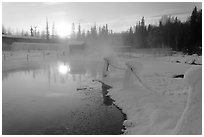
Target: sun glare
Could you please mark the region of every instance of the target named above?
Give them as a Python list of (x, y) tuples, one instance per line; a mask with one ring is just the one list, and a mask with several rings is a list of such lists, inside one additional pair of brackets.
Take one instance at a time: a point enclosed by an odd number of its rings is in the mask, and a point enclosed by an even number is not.
[(61, 64), (60, 64), (58, 68), (59, 73), (63, 75), (68, 74), (66, 73), (70, 72), (70, 68), (69, 65)]
[(58, 25), (56, 26), (57, 32), (57, 34), (61, 37), (68, 37), (71, 33), (71, 27), (68, 23), (64, 22), (61, 22), (55, 25)]

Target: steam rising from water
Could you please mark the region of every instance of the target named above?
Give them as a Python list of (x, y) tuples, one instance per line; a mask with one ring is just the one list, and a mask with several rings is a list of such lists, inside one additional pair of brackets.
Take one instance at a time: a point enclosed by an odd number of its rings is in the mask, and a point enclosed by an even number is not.
[(116, 56), (116, 52), (114, 51), (114, 47), (116, 47), (107, 42), (87, 42), (88, 47), (87, 50), (87, 54), (91, 56), (92, 58), (92, 56), (96, 59), (104, 60), (102, 59), (105, 57), (112, 56)]

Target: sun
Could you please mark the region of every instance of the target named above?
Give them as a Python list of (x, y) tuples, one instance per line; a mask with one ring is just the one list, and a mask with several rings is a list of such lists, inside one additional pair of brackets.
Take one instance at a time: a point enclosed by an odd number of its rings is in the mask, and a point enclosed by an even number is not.
[(60, 22), (56, 24), (57, 35), (59, 35), (61, 37), (66, 37), (70, 36), (71, 32), (71, 27), (68, 23), (64, 22)]

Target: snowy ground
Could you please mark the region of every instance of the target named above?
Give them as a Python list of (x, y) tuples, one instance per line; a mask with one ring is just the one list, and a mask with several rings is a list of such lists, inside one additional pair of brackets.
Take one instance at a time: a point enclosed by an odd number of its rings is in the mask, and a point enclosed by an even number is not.
[[(182, 77), (174, 78), (175, 75), (183, 75), (187, 70), (196, 65), (191, 65), (187, 63), (180, 63), (169, 60), (177, 59), (184, 60), (184, 56), (170, 57), (164, 57), (142, 56), (132, 59), (132, 64), (136, 66), (137, 74), (142, 80), (143, 84), (132, 74), (127, 74), (129, 73), (124, 71), (126, 67), (124, 62), (130, 59), (118, 58), (110, 58), (110, 71), (105, 73), (108, 73), (108, 77), (104, 78), (104, 82), (112, 86), (114, 88), (110, 89), (109, 95), (115, 100), (115, 104), (121, 108), (123, 112), (127, 115), (127, 120), (123, 122), (126, 129), (123, 134), (143, 134), (147, 135), (156, 134), (175, 134), (175, 128), (184, 111), (191, 88)], [(191, 132), (188, 134), (201, 134), (201, 126), (192, 127), (192, 125), (188, 125), (188, 128), (196, 129), (196, 132)], [(200, 120), (197, 125), (201, 125), (202, 119), (201, 121), (202, 114), (199, 112), (198, 116)], [(188, 56), (188, 61), (192, 58)], [(199, 63), (203, 61), (199, 58)], [(198, 109), (202, 110), (201, 105)], [(201, 91), (201, 84), (199, 88)]]
[[(127, 120), (123, 122), (126, 129), (123, 134), (132, 134), (139, 135), (146, 134), (144, 135), (153, 134), (175, 134), (174, 130), (185, 109), (187, 101), (189, 95), (190, 87), (182, 77), (188, 69), (192, 67), (198, 65), (192, 65), (192, 63), (202, 64), (202, 58), (195, 55), (191, 56), (175, 55), (177, 56), (159, 56), (139, 54), (135, 55), (128, 53), (115, 58), (109, 58), (111, 61), (110, 66), (110, 71), (108, 72), (108, 76), (104, 80), (105, 83), (113, 87), (108, 94), (115, 100), (115, 104), (122, 109), (122, 110), (127, 116)], [(18, 51), (20, 52), (3, 52), (2, 59), (2, 71), (9, 71), (10, 67), (16, 69), (21, 66), (29, 67), (27, 61), (33, 62), (29, 64), (36, 64), (43, 63), (54, 60), (59, 57), (63, 57), (64, 52), (42, 51), (38, 52), (32, 51), (30, 53), (24, 52)], [(127, 73), (125, 63), (129, 60), (136, 62), (132, 65), (141, 64), (137, 71), (137, 75), (141, 78), (143, 84), (132, 74)], [(200, 134), (201, 127), (195, 127), (200, 131), (194, 134)], [(96, 59), (91, 56), (89, 59)], [(43, 58), (43, 62), (38, 60)], [(200, 119), (203, 115), (199, 115)], [(178, 76), (177, 79), (173, 77)], [(129, 74), (130, 78), (127, 78)], [(199, 108), (200, 110), (203, 108)]]

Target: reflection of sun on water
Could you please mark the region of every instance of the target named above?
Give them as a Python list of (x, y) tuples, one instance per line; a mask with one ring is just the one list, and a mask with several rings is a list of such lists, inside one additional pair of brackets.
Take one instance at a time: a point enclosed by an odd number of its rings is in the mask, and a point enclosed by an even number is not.
[(70, 72), (70, 68), (68, 64), (59, 64), (58, 69), (59, 73), (63, 75), (68, 74), (66, 73)]

